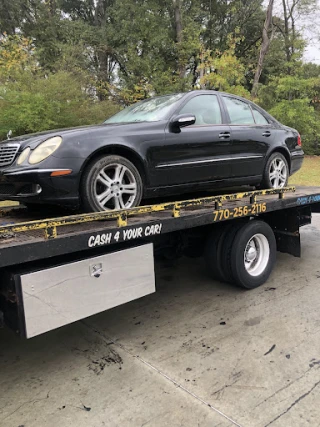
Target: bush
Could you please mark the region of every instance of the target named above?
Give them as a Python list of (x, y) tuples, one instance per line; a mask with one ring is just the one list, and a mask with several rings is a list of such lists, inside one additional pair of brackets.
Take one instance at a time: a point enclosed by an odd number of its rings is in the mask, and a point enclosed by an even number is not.
[(119, 107), (114, 103), (110, 101), (99, 102), (89, 91), (83, 76), (75, 76), (67, 72), (59, 72), (53, 75), (42, 76), (24, 72), (19, 79), (12, 82), (7, 82), (0, 87), (0, 140), (5, 138), (10, 128), (14, 135), (18, 135), (57, 128), (62, 128), (88, 124), (99, 123), (118, 111)]

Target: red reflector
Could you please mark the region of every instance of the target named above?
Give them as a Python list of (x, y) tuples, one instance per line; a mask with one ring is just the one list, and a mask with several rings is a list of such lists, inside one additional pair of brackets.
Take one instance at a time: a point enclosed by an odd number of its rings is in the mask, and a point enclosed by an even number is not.
[(298, 136), (297, 142), (298, 146), (302, 146), (301, 137), (299, 133)]
[(51, 174), (51, 176), (55, 177), (57, 176), (61, 176), (68, 175), (72, 173), (72, 170), (68, 170), (64, 169), (66, 170), (61, 170), (53, 171)]

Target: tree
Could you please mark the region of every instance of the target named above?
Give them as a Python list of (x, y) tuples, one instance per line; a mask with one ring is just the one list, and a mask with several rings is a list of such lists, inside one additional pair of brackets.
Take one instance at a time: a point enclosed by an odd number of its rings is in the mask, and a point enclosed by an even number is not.
[(18, 35), (4, 35), (0, 40), (0, 83), (5, 84), (8, 82), (14, 82), (22, 77), (23, 73), (34, 73), (38, 68), (38, 67), (35, 55), (34, 46), (31, 39)]
[(239, 39), (233, 39), (229, 36), (229, 49), (223, 52), (213, 52), (209, 50), (205, 51), (203, 55), (204, 59), (202, 66), (204, 72), (200, 82), (205, 88), (228, 92), (249, 98), (249, 92), (244, 88), (245, 80), (245, 68), (244, 66), (235, 55), (236, 44)]
[(275, 24), (282, 35), (284, 40), (284, 44), (287, 64), (287, 73), (291, 75), (293, 68), (293, 61), (301, 58), (305, 43), (301, 37), (300, 31), (297, 28), (297, 23), (301, 22), (307, 18), (309, 19), (314, 10), (317, 8), (316, 0), (282, 0), (282, 20), (275, 21)]
[[(181, 9), (180, 0), (173, 0), (174, 16), (175, 41), (176, 42), (178, 46), (182, 44), (182, 40), (183, 34), (182, 24)], [(183, 63), (180, 63), (178, 67), (179, 69), (179, 77), (183, 79), (185, 72), (185, 67)]]
[(270, 26), (272, 30), (272, 16), (273, 10), (274, 0), (269, 0), (267, 11), (262, 33), (262, 42), (260, 50), (259, 58), (254, 78), (253, 85), (251, 93), (253, 97), (257, 97), (258, 87), (259, 81), (263, 67), (264, 59), (268, 51), (272, 37), (272, 33), (270, 37), (269, 34)]
[(302, 136), (305, 152), (309, 154), (320, 154), (319, 138), (320, 132), (320, 115), (318, 97), (314, 94), (319, 93), (320, 85), (320, 78), (305, 78), (298, 75), (294, 76), (288, 75), (283, 77), (276, 77), (272, 79), (270, 83), (261, 89), (259, 95), (259, 102), (265, 108), (281, 122), (298, 130)]
[(30, 4), (29, 0), (0, 0), (0, 34), (5, 35), (15, 35), (18, 28), (21, 28), (24, 22), (30, 15)]

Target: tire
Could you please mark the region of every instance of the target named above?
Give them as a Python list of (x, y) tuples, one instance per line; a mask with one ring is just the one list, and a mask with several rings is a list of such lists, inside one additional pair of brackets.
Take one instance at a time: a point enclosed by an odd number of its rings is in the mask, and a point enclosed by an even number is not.
[(110, 211), (121, 209), (128, 209), (139, 205), (143, 194), (143, 185), (141, 177), (136, 167), (130, 161), (123, 157), (115, 155), (109, 155), (95, 159), (85, 170), (81, 182), (81, 187), (80, 191), (81, 195), (82, 205), (85, 211), (89, 212)]
[(221, 246), (221, 257), (220, 255), (221, 268), (223, 272), (224, 281), (228, 283), (234, 283), (234, 278), (232, 270), (230, 267), (231, 259), (231, 254), (235, 238), (238, 232), (244, 225), (244, 220), (239, 220), (232, 225), (228, 230), (228, 232), (225, 236)]
[(288, 163), (285, 157), (280, 152), (276, 152), (271, 155), (267, 161), (264, 172), (261, 187), (267, 189), (278, 188), (282, 188), (288, 185), (289, 173), (290, 173)]
[(273, 231), (269, 225), (262, 221), (256, 220), (252, 220), (245, 224), (237, 231), (233, 241), (230, 256), (227, 263), (226, 268), (231, 271), (233, 282), (246, 289), (253, 289), (258, 287), (265, 283), (269, 277), (275, 264), (276, 258), (276, 240)]
[(222, 267), (221, 254), (222, 256), (222, 246), (226, 236), (231, 228), (233, 224), (229, 223), (230, 224), (221, 224), (219, 228), (217, 226), (209, 235), (206, 244), (204, 252), (204, 257), (208, 273), (214, 279), (220, 281), (226, 281), (226, 277), (225, 272)]

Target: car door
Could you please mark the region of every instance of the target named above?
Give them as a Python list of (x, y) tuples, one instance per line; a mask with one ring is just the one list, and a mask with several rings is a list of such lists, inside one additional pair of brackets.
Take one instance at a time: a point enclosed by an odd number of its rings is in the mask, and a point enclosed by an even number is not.
[(179, 133), (172, 132), (169, 125), (166, 127), (164, 144), (160, 147), (155, 147), (152, 153), (152, 163), (154, 164), (155, 182), (161, 186), (220, 180), (226, 179), (230, 173), (230, 165), (226, 160), (228, 157), (230, 142), (230, 128), (228, 124), (224, 124), (224, 117), (221, 110), (219, 97), (215, 94), (196, 94), (187, 99), (185, 104), (181, 106), (179, 110), (175, 112), (174, 116), (182, 114), (191, 114), (196, 117), (196, 121), (194, 125), (183, 127)]
[(265, 163), (265, 157), (269, 146), (272, 142), (274, 138), (274, 131), (273, 127), (258, 109), (249, 103), (234, 97), (227, 95), (223, 95), (222, 97), (229, 119), (231, 132), (230, 145), (231, 169), (231, 177), (236, 178), (261, 176), (263, 172), (263, 168)]

